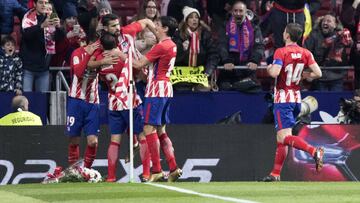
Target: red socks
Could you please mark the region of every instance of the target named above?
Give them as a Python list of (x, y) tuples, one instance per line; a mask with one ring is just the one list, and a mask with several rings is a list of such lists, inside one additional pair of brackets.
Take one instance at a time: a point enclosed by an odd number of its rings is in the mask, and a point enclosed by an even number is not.
[(84, 165), (84, 167), (88, 168), (92, 168), (91, 167), (96, 156), (97, 150), (97, 144), (94, 146), (89, 146), (88, 144), (85, 152)]
[(300, 137), (294, 136), (289, 135), (291, 136), (286, 136), (283, 142), (283, 144), (290, 146), (303, 151), (307, 152), (313, 156), (314, 156), (316, 149), (316, 148), (310, 145), (304, 140)]
[(80, 153), (79, 150), (79, 145), (77, 144), (69, 144), (68, 149), (68, 164), (71, 165), (75, 163), (75, 162), (79, 160)]
[(285, 145), (281, 143), (278, 143), (277, 146), (275, 157), (274, 165), (273, 169), (270, 174), (270, 175), (275, 176), (280, 176), (281, 170), (284, 164), (285, 160), (287, 156), (288, 150), (288, 146)]
[(174, 149), (172, 143), (167, 134), (168, 133), (164, 133), (159, 136), (160, 141), (160, 145), (163, 152), (166, 158), (166, 160), (168, 164), (169, 168), (171, 172), (177, 169), (177, 166), (174, 153)]
[(152, 171), (154, 173), (158, 173), (162, 171), (161, 165), (160, 162), (160, 144), (159, 139), (156, 132), (155, 133), (151, 133), (153, 134), (146, 135), (146, 139), (151, 156), (152, 164), (153, 164)]
[(108, 149), (107, 157), (108, 159), (108, 175), (107, 179), (116, 179), (116, 172), (118, 157), (119, 152), (120, 144), (115, 142), (110, 142)]
[(148, 147), (147, 140), (145, 139), (141, 140), (140, 141), (140, 156), (142, 161), (143, 169), (143, 177), (150, 177), (150, 159), (151, 161), (150, 152)]

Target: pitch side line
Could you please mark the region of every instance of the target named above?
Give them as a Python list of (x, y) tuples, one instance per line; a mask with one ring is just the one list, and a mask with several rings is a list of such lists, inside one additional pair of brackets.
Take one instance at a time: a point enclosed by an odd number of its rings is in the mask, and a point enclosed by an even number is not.
[(198, 196), (210, 198), (223, 200), (226, 201), (240, 203), (256, 203), (258, 202), (246, 200), (229, 197), (220, 196), (211, 194), (203, 193), (196, 192), (191, 190), (180, 188), (172, 186), (165, 185), (153, 183), (144, 183), (155, 187), (163, 188), (169, 190), (171, 190), (182, 193), (196, 195)]

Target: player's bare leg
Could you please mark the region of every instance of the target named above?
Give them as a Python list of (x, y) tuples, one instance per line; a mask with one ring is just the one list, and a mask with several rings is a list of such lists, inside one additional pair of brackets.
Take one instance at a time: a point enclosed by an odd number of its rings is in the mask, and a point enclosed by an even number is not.
[(106, 180), (108, 182), (115, 182), (116, 180), (116, 171), (119, 154), (119, 151), (121, 139), (121, 135), (119, 134), (112, 134), (111, 136), (111, 140), (109, 145), (107, 154), (108, 162), (108, 176)]
[(171, 141), (166, 132), (166, 125), (163, 125), (159, 127), (158, 126), (157, 130), (159, 137), (160, 141), (160, 145), (161, 149), (165, 156), (170, 170), (170, 173), (168, 178), (168, 182), (174, 182), (182, 175), (182, 171), (177, 165), (174, 150), (173, 145)]
[(155, 127), (151, 125), (145, 125), (144, 128), (144, 132), (146, 136), (146, 140), (150, 151), (152, 164), (153, 164), (152, 169), (152, 174), (150, 177), (149, 181), (151, 182), (155, 182), (160, 180), (163, 179), (164, 175), (161, 167), (160, 160), (160, 142), (158, 137), (157, 132)]
[(88, 168), (92, 168), (91, 167), (96, 156), (98, 143), (98, 137), (95, 135), (88, 135), (87, 138), (87, 146), (85, 151), (84, 162), (84, 167)]
[(79, 160), (80, 156), (80, 152), (79, 148), (80, 138), (82, 137), (78, 136), (76, 137), (69, 137), (68, 154), (68, 164), (69, 166), (73, 164)]

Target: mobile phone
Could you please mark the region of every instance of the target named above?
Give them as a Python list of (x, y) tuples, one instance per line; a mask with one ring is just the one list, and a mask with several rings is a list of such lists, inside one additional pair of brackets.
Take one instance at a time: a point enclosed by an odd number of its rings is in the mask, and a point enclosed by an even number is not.
[(56, 12), (52, 12), (50, 15), (50, 19), (58, 18), (58, 16)]
[(80, 31), (80, 25), (79, 24), (75, 24), (73, 27), (73, 32), (78, 34)]

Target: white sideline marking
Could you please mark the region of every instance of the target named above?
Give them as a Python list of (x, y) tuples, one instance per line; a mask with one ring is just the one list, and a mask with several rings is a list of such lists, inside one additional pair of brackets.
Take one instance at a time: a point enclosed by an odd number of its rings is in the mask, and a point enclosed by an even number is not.
[(254, 201), (240, 199), (229, 197), (220, 196), (211, 194), (203, 193), (196, 192), (191, 190), (180, 188), (172, 186), (165, 185), (153, 183), (145, 183), (145, 184), (170, 190), (176, 191), (182, 193), (190, 194), (209, 198), (218, 199), (231, 202), (244, 203), (258, 203)]

